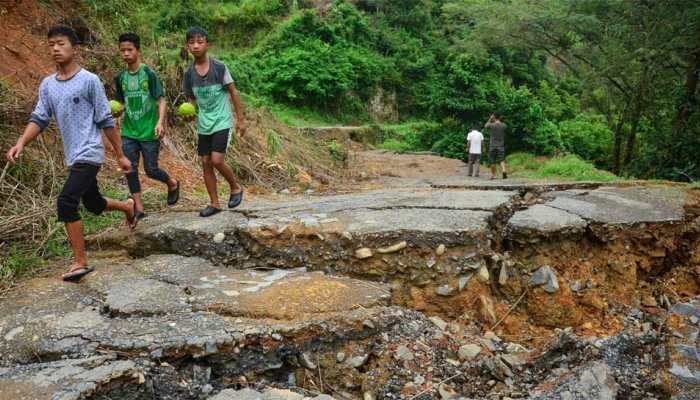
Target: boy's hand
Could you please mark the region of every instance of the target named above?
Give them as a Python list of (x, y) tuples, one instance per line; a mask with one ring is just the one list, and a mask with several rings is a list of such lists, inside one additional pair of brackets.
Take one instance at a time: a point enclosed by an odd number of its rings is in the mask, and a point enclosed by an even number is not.
[(123, 156), (118, 159), (118, 163), (121, 170), (124, 174), (131, 172), (132, 167), (130, 162), (128, 158), (125, 157), (127, 156)]
[(24, 146), (23, 145), (18, 143), (9, 150), (6, 154), (6, 158), (9, 163), (14, 164), (16, 163), (23, 150)]
[(113, 118), (117, 119), (121, 117), (124, 111), (123, 109), (116, 112), (112, 112), (112, 114)]
[(155, 129), (155, 134), (157, 138), (161, 138), (164, 137), (165, 133), (165, 130), (163, 124), (159, 122), (156, 126)]
[(195, 115), (191, 115), (189, 116), (181, 116), (182, 119), (186, 122), (191, 122), (195, 120), (196, 118), (196, 116)]
[(247, 130), (247, 127), (245, 121), (241, 119), (238, 119), (236, 122), (236, 129), (240, 137), (243, 137), (245, 134)]

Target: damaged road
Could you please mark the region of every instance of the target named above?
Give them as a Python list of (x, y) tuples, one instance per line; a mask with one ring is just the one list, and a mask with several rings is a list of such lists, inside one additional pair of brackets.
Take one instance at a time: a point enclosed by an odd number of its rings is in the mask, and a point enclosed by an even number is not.
[(0, 303), (0, 399), (328, 399), (535, 398), (540, 399), (697, 398), (700, 391), (700, 363), (698, 335), (700, 324), (700, 228), (694, 194), (675, 187), (635, 185), (611, 186), (589, 183), (498, 183), (471, 181), (461, 187), (456, 177), (427, 187), (400, 187), (333, 196), (309, 196), (247, 205), (203, 220), (192, 213), (172, 212), (152, 216), (133, 233), (111, 232), (91, 239), (97, 271), (78, 285), (37, 278)]

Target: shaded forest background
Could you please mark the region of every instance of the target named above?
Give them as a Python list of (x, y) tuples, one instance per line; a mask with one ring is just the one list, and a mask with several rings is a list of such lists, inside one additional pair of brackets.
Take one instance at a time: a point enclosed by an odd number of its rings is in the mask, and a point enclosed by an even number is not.
[[(279, 110), (292, 109), (323, 121), (356, 124), (375, 123), (384, 128), (385, 147), (403, 150), (432, 150), (451, 157), (463, 157), (463, 137), (471, 127), (481, 127), (492, 111), (503, 113), (510, 127), (508, 152), (523, 151), (541, 155), (572, 153), (618, 175), (688, 181), (699, 179), (700, 117), (698, 110), (698, 75), (700, 68), (700, 3), (692, 0), (402, 0), (358, 0), (352, 1), (258, 0), (202, 1), (117, 0), (108, 2), (88, 0), (90, 12), (102, 21), (106, 36), (131, 29), (144, 36), (146, 48), (158, 49), (158, 68), (167, 75), (169, 66), (181, 65), (180, 52), (185, 28), (200, 24), (212, 32), (216, 55), (229, 65), (240, 89), (247, 94), (250, 102)], [(372, 114), (372, 104), (385, 112)]]

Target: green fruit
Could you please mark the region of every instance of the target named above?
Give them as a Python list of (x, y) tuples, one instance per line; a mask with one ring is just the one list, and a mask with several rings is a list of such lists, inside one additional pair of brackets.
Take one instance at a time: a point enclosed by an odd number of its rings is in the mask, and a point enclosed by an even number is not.
[(181, 104), (178, 108), (177, 113), (179, 116), (186, 117), (192, 116), (196, 115), (196, 111), (195, 107), (192, 103), (186, 102)]
[(116, 114), (122, 111), (123, 107), (121, 103), (115, 100), (112, 100), (108, 102), (112, 113)]

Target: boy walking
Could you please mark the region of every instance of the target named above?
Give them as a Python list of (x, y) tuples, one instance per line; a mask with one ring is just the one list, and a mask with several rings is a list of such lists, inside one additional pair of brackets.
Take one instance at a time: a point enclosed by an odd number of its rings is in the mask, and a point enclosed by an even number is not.
[(502, 122), (502, 118), (499, 114), (495, 113), (491, 115), (484, 127), (490, 131), (489, 161), (491, 172), (491, 180), (496, 179), (497, 166), (496, 165), (500, 163), (502, 171), (502, 175), (503, 179), (507, 179), (507, 172), (505, 158), (505, 133), (507, 128), (506, 124)]
[(167, 204), (171, 206), (175, 205), (179, 199), (180, 191), (180, 183), (169, 176), (167, 172), (159, 168), (158, 163), (160, 147), (160, 141), (165, 135), (166, 104), (161, 83), (154, 71), (146, 65), (141, 63), (140, 50), (140, 37), (134, 33), (125, 33), (119, 36), (119, 50), (122, 58), (127, 66), (114, 78), (116, 99), (124, 105), (125, 114), (121, 128), (122, 148), (125, 155), (131, 162), (132, 170), (127, 175), (127, 181), (130, 192), (136, 204), (136, 218), (141, 219), (145, 217), (144, 208), (141, 197), (141, 189), (138, 170), (139, 158), (143, 155), (145, 173), (148, 177), (166, 184), (168, 189), (167, 198)]
[(184, 75), (183, 89), (189, 100), (198, 106), (197, 128), (198, 132), (198, 155), (201, 157), (205, 184), (210, 198), (210, 204), (199, 213), (200, 217), (208, 217), (219, 213), (221, 209), (218, 196), (215, 169), (225, 178), (230, 187), (228, 208), (234, 208), (240, 205), (243, 197), (243, 188), (236, 180), (233, 170), (225, 163), (225, 155), (231, 138), (234, 119), (231, 110), (231, 102), (236, 112), (235, 125), (238, 135), (243, 136), (246, 130), (242, 104), (229, 70), (223, 62), (209, 57), (207, 53), (210, 45), (208, 34), (202, 27), (191, 27), (186, 34), (187, 48), (194, 57), (194, 61), (188, 68)]
[[(468, 134), (466, 138), (467, 145), (468, 151), (468, 164), (469, 168), (468, 175), (471, 177), (479, 177), (480, 164), (484, 138), (482, 133), (475, 128), (473, 128)], [(475, 173), (473, 176), (474, 167), (475, 165)]]
[(63, 140), (66, 165), (69, 169), (69, 175), (57, 201), (58, 220), (64, 222), (74, 256), (74, 260), (67, 273), (62, 275), (63, 281), (77, 281), (94, 270), (88, 263), (85, 249), (84, 234), (78, 207), (81, 201), (88, 211), (98, 215), (105, 211), (122, 211), (130, 227), (136, 227), (134, 200), (120, 201), (102, 197), (98, 188), (97, 175), (104, 158), (104, 147), (101, 136), (102, 130), (112, 145), (120, 168), (127, 173), (131, 170), (131, 163), (122, 153), (120, 140), (102, 84), (97, 76), (81, 68), (76, 61), (78, 38), (73, 29), (67, 26), (59, 25), (51, 28), (48, 33), (48, 42), (52, 57), (57, 66), (57, 72), (47, 77), (41, 82), (37, 104), (22, 135), (6, 155), (8, 162), (16, 163), (24, 148), (46, 129), (51, 119), (55, 118)]

